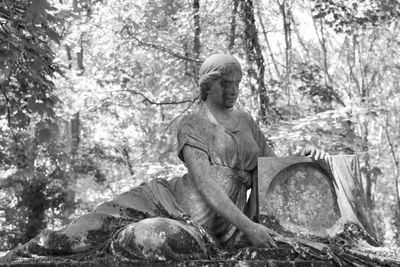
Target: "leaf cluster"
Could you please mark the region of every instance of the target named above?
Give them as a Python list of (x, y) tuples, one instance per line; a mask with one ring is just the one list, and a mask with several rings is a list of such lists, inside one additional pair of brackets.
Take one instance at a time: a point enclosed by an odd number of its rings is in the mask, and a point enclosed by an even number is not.
[(389, 24), (395, 21), (400, 15), (400, 4), (398, 1), (384, 0), (341, 1), (342, 0), (324, 0), (320, 1), (313, 0), (314, 4), (312, 10), (314, 18), (323, 20), (326, 24), (332, 28), (338, 33), (345, 33), (350, 34), (357, 29), (366, 29), (384, 23)]
[(50, 41), (59, 41), (58, 35), (51, 25), (55, 21), (55, 17), (51, 15), (48, 11), (53, 10), (45, 0), (29, 1), (19, 1), (3, 0), (0, 4), (0, 86), (2, 97), (0, 100), (1, 105), (0, 116), (7, 115), (10, 127), (15, 127), (24, 128), (28, 126), (33, 114), (50, 116), (54, 116), (54, 112), (53, 108), (58, 99), (53, 93), (55, 86), (51, 78), (54, 78), (55, 73), (62, 73), (54, 61), (54, 55), (50, 47)]

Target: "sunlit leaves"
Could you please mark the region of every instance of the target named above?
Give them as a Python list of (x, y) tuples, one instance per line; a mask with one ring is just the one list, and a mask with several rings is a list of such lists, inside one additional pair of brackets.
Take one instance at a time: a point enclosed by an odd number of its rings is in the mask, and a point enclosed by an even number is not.
[(307, 62), (301, 62), (296, 64), (293, 72), (293, 78), (300, 81), (300, 86), (296, 89), (300, 92), (305, 96), (309, 97), (312, 104), (312, 108), (317, 112), (323, 111), (333, 108), (333, 104), (337, 104), (344, 105), (337, 91), (333, 89), (332, 85), (328, 84), (324, 80), (323, 76), (323, 72), (320, 66)]
[(369, 0), (359, 1), (354, 0), (350, 1), (330, 0), (317, 1), (313, 0), (315, 4), (313, 8), (313, 15), (315, 19), (322, 19), (337, 32), (342, 32), (351, 33), (356, 29), (364, 29), (368, 27), (376, 26), (379, 24), (394, 22), (400, 15), (400, 4), (398, 1), (378, 0)]

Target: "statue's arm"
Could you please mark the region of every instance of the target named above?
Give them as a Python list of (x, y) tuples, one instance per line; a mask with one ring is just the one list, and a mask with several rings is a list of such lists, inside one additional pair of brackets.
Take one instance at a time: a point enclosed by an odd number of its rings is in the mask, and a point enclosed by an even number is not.
[(191, 176), (200, 192), (210, 207), (215, 210), (218, 214), (226, 219), (246, 234), (250, 239), (254, 245), (263, 246), (275, 246), (273, 239), (269, 235), (271, 230), (261, 224), (255, 223), (248, 218), (229, 198), (221, 188), (214, 180), (211, 176), (210, 165), (206, 152), (189, 145), (185, 145), (183, 148), (183, 154), (186, 165)]

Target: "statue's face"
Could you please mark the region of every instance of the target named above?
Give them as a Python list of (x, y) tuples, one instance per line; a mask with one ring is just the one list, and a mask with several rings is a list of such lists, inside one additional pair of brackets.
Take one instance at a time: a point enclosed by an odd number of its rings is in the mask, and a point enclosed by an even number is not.
[(212, 102), (216, 105), (222, 108), (232, 108), (235, 104), (237, 100), (239, 93), (239, 85), (242, 78), (242, 74), (240, 69), (236, 70), (236, 69), (225, 74), (219, 79), (214, 83), (210, 90), (208, 95), (207, 100)]

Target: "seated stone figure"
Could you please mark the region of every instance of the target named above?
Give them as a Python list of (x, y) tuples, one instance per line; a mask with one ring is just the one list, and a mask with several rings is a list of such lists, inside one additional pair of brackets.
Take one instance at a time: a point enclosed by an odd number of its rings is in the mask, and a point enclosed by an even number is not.
[(203, 108), (199, 112), (185, 116), (181, 121), (178, 130), (178, 156), (185, 164), (188, 170), (186, 175), (171, 180), (157, 179), (126, 192), (98, 206), (94, 211), (83, 216), (58, 231), (44, 230), (33, 240), (9, 253), (8, 260), (14, 255), (67, 255), (96, 250), (107, 245), (115, 252), (129, 258), (158, 259), (173, 258), (178, 259), (207, 257), (214, 249), (231, 247), (238, 243), (241, 231), (252, 246), (276, 246), (270, 235), (275, 233), (265, 226), (252, 221), (256, 211), (255, 200), (256, 193), (253, 189), (247, 202), (247, 191), (251, 189), (256, 178), (257, 158), (263, 156), (276, 156), (265, 139), (256, 122), (244, 111), (234, 108), (239, 92), (239, 84), (242, 78), (241, 66), (233, 56), (222, 54), (216, 54), (207, 58), (200, 68), (200, 91)]

